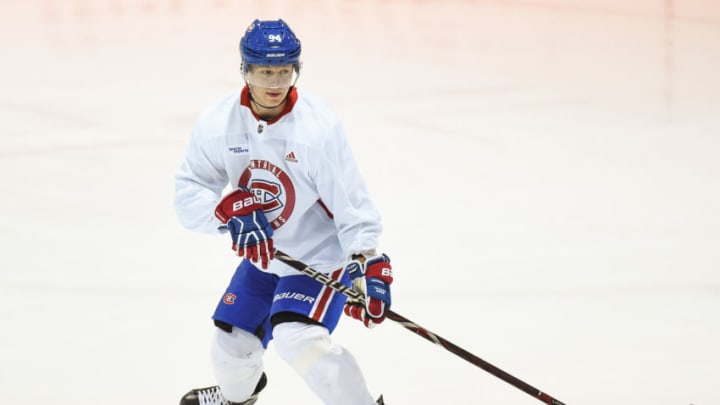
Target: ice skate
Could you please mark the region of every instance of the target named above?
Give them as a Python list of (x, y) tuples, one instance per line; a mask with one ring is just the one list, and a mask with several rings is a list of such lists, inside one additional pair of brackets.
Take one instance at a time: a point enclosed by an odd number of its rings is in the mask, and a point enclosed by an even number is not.
[(376, 402), (379, 405), (385, 405), (384, 400), (382, 395), (381, 395)]
[(222, 395), (218, 386), (214, 386), (192, 390), (183, 396), (180, 402), (180, 405), (251, 405), (256, 403), (259, 393), (263, 390), (267, 383), (267, 376), (263, 373), (256, 387), (254, 392), (250, 398), (242, 402), (232, 402), (225, 399)]

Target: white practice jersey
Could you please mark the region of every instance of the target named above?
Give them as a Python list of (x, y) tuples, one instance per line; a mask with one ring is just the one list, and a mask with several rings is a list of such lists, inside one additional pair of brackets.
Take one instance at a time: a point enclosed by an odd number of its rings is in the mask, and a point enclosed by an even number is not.
[[(325, 103), (293, 88), (289, 98), (294, 104), (291, 110), (270, 123), (258, 119), (248, 106), (247, 87), (217, 102), (201, 114), (193, 130), (184, 160), (175, 177), (175, 208), (181, 224), (189, 229), (216, 234), (221, 223), (214, 215), (215, 208), (228, 184), (234, 189), (240, 186), (250, 187), (263, 204), (265, 214), (274, 229), (274, 247), (323, 272), (330, 272), (342, 267), (352, 253), (376, 248), (381, 230), (380, 217), (369, 196), (365, 185), (356, 165), (339, 119)], [(277, 260), (272, 260), (267, 270), (280, 276), (300, 273)]]

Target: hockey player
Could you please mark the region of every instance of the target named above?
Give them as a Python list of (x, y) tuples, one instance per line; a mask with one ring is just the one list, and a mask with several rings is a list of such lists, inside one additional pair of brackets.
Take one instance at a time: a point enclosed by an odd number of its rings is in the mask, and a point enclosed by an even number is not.
[[(381, 323), (390, 304), (391, 265), (387, 255), (375, 253), (382, 224), (355, 162), (338, 118), (322, 101), (294, 87), (301, 71), (301, 43), (284, 21), (255, 21), (250, 25), (240, 42), (244, 87), (209, 107), (197, 120), (182, 163), (175, 177), (175, 205), (180, 222), (191, 230), (229, 233), (235, 253), (243, 257), (213, 315), (216, 330), (211, 344), (211, 362), (217, 386), (190, 390), (181, 400), (181, 405), (254, 404), (267, 382), (262, 356), (270, 341), (279, 354), (326, 405), (372, 405), (376, 403), (352, 354), (329, 339), (343, 311), (369, 327)], [(366, 305), (347, 302), (343, 296), (274, 259), (274, 246), (345, 284), (352, 284), (366, 292)]]

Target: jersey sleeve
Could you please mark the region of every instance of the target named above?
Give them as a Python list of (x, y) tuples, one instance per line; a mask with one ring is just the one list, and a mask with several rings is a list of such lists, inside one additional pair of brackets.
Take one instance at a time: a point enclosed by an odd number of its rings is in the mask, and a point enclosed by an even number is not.
[(218, 233), (218, 226), (222, 224), (214, 216), (215, 207), (220, 200), (222, 192), (228, 184), (228, 176), (222, 161), (222, 155), (224, 140), (221, 136), (210, 137), (205, 134), (200, 126), (196, 124), (186, 149), (184, 159), (175, 175), (175, 194), (174, 201), (176, 213), (181, 224), (191, 230), (207, 233)]
[(323, 202), (331, 212), (338, 231), (338, 236), (344, 253), (348, 258), (352, 254), (373, 249), (377, 247), (382, 228), (380, 215), (373, 203), (355, 160), (341, 124), (337, 123), (332, 129), (321, 148), (321, 159), (319, 159), (315, 175), (318, 192)]

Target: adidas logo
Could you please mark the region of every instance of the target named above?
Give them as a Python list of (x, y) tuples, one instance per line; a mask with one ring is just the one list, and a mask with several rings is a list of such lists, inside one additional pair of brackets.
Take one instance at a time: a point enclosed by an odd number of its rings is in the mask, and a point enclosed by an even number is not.
[(285, 160), (296, 163), (298, 162), (293, 151), (291, 151), (285, 156)]

